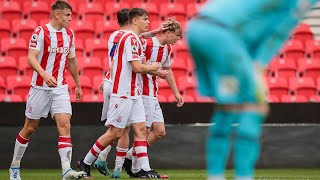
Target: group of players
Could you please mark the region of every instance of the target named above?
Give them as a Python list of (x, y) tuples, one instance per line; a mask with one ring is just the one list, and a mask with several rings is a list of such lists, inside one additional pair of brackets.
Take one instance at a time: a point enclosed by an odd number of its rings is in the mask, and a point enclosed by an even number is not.
[[(158, 78), (166, 79), (176, 98), (178, 108), (183, 105), (184, 101), (176, 85), (171, 67), (172, 45), (180, 39), (182, 34), (182, 29), (179, 23), (171, 17), (157, 29), (147, 32), (150, 22), (148, 18), (148, 12), (141, 8), (123, 9), (118, 12), (117, 16), (120, 29), (111, 34), (108, 43), (108, 57), (110, 68), (99, 88), (104, 93), (104, 101), (101, 120), (106, 120), (105, 125), (109, 127), (103, 135), (99, 137), (86, 156), (77, 163), (80, 172), (74, 171), (71, 167), (72, 146), (70, 130), (70, 121), (72, 112), (67, 83), (64, 75), (67, 65), (76, 84), (76, 99), (80, 100), (82, 96), (81, 84), (79, 80), (78, 69), (75, 52), (75, 36), (72, 30), (67, 28), (71, 20), (72, 8), (68, 3), (62, 0), (57, 0), (52, 6), (52, 13), (50, 23), (37, 27), (34, 31), (29, 44), (28, 62), (34, 71), (25, 111), (26, 118), (24, 126), (17, 136), (11, 165), (9, 170), (10, 174), (10, 180), (21, 180), (20, 173), (20, 163), (29, 142), (31, 136), (36, 130), (42, 117), (48, 117), (49, 110), (56, 123), (59, 135), (58, 142), (58, 149), (61, 161), (63, 180), (84, 178), (91, 179), (90, 166), (95, 161), (94, 165), (103, 175), (109, 175), (110, 173), (107, 167), (106, 158), (114, 142), (119, 139), (117, 147), (115, 168), (112, 175), (113, 178), (120, 178), (122, 167), (126, 159), (125, 168), (130, 177), (145, 178), (167, 178), (167, 176), (161, 176), (155, 171), (150, 168), (149, 160), (147, 151), (149, 146), (155, 143), (165, 135), (165, 128), (163, 114), (157, 98), (158, 94)], [(133, 147), (129, 150), (129, 127), (133, 128)]]

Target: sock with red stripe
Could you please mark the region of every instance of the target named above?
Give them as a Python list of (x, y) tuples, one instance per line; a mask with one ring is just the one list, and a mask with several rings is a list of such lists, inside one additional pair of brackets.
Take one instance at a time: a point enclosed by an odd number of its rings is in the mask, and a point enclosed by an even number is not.
[(107, 146), (104, 150), (100, 152), (99, 156), (98, 156), (101, 161), (106, 162), (106, 160), (111, 149), (114, 143), (111, 143), (111, 144)]
[(127, 158), (131, 160), (132, 160), (133, 156), (133, 147), (131, 147), (130, 150), (127, 151), (126, 158)]
[(14, 150), (14, 153), (11, 165), (11, 167), (20, 167), (20, 163), (26, 149), (28, 145), (29, 141), (29, 139), (27, 138), (22, 137), (19, 133), (16, 138)]
[(133, 148), (132, 153), (132, 165), (131, 169), (132, 173), (136, 173), (140, 171), (141, 169), (140, 165), (138, 161), (138, 158), (135, 151), (134, 150)]
[(90, 165), (94, 162), (99, 155), (100, 153), (104, 148), (98, 141), (96, 141), (92, 148), (90, 150), (85, 157), (83, 161), (84, 161), (85, 164)]
[(69, 136), (59, 136), (58, 141), (58, 151), (60, 156), (62, 169), (62, 174), (63, 174), (72, 167), (70, 166), (72, 154), (72, 148), (71, 137)]
[(121, 170), (124, 163), (124, 162), (128, 149), (122, 148), (117, 147), (116, 158), (115, 165), (115, 169), (119, 169)]
[(138, 161), (141, 167), (144, 171), (150, 171), (151, 169), (149, 163), (148, 155), (147, 150), (148, 145), (147, 141), (134, 141), (134, 149), (138, 158)]

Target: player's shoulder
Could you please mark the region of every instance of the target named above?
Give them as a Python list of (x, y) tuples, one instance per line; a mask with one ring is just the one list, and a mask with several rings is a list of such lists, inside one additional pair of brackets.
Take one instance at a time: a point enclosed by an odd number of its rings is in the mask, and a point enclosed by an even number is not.
[(44, 30), (44, 26), (46, 25), (41, 25), (43, 26), (38, 26), (35, 28), (34, 29), (33, 34), (37, 34), (38, 35)]
[(64, 28), (67, 33), (70, 34), (74, 34), (74, 31), (70, 28), (66, 27)]

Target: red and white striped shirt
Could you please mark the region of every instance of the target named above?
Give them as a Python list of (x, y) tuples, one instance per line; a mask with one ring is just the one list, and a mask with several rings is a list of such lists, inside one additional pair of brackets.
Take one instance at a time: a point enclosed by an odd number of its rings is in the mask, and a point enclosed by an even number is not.
[(142, 60), (144, 57), (143, 47), (139, 38), (134, 32), (130, 31), (123, 35), (119, 42), (116, 52), (112, 71), (113, 76), (112, 81), (112, 96), (114, 96), (134, 99), (141, 97), (142, 92), (142, 79), (141, 74), (133, 72), (130, 62), (133, 61), (140, 61), (142, 64)]
[[(108, 60), (109, 68), (112, 64), (112, 60), (115, 58), (114, 56), (119, 42), (121, 38), (127, 31), (125, 30), (118, 30), (114, 32), (113, 32), (110, 36), (108, 40)], [(111, 76), (110, 69), (109, 69), (106, 74), (106, 80), (111, 82)]]
[[(148, 62), (158, 62), (162, 64), (162, 67), (170, 67), (171, 65), (171, 61), (170, 57), (172, 52), (172, 47), (170, 44), (162, 45), (160, 43), (156, 37), (154, 37), (147, 39), (145, 54), (147, 63)], [(143, 96), (146, 97), (153, 98), (157, 98), (158, 94), (158, 76), (148, 74), (144, 74), (142, 75), (143, 79)]]
[[(64, 74), (66, 70), (65, 68), (67, 63), (70, 56), (74, 57), (75, 53), (74, 34), (72, 30), (68, 28), (62, 28), (61, 30), (57, 30), (50, 25), (50, 23), (45, 25), (37, 27), (34, 31), (32, 36), (30, 40), (29, 47), (30, 49), (34, 49), (40, 51), (39, 55), (38, 55), (37, 59), (42, 68), (49, 74), (53, 76), (57, 80), (58, 86), (56, 87), (60, 87), (63, 85), (67, 84)], [(34, 72), (32, 77), (31, 86), (36, 88), (43, 89), (54, 89), (47, 86), (42, 77), (35, 71)]]

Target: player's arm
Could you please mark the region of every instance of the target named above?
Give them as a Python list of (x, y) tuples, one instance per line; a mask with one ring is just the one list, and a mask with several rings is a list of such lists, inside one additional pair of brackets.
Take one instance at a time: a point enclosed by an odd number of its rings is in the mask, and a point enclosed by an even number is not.
[(162, 23), (159, 28), (143, 33), (140, 35), (142, 38), (147, 39), (153, 37), (160, 32), (161, 32), (167, 29), (169, 24), (171, 24), (171, 22), (170, 21), (166, 21)]
[(173, 73), (170, 67), (163, 67), (163, 69), (168, 71), (169, 73), (168, 77), (166, 79), (167, 82), (175, 96), (176, 99), (178, 103), (177, 102), (177, 107), (180, 107), (184, 104), (184, 100), (179, 91), (176, 84)]
[(159, 69), (159, 63), (154, 62), (149, 65), (148, 65), (141, 63), (141, 61), (137, 59), (138, 60), (131, 60), (130, 63), (134, 72), (137, 73), (146, 74), (152, 71), (155, 71)]
[(80, 100), (82, 97), (82, 92), (80, 80), (78, 70), (78, 63), (76, 58), (75, 55), (72, 57), (69, 56), (68, 61), (68, 67), (71, 74), (73, 78), (76, 85), (75, 89), (76, 95), (76, 100)]

